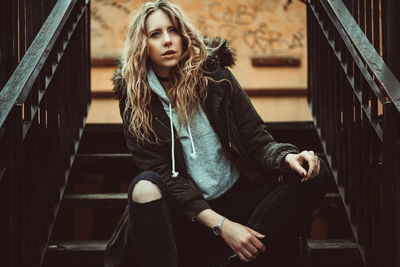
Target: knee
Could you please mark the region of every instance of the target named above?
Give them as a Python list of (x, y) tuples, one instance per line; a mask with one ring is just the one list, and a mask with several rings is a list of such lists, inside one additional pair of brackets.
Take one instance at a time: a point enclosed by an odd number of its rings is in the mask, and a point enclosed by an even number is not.
[(134, 186), (132, 191), (131, 198), (133, 202), (142, 203), (146, 203), (155, 200), (159, 199), (162, 197), (161, 192), (158, 186), (148, 180), (139, 180)]

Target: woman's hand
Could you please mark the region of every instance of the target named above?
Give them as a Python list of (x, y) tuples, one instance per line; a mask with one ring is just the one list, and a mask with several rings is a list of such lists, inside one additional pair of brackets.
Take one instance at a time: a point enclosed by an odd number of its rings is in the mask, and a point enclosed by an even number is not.
[[(301, 180), (303, 182), (313, 178), (317, 175), (318, 175), (320, 168), (320, 161), (313, 151), (302, 151), (301, 153), (297, 154), (289, 154), (285, 156), (284, 160), (284, 164), (290, 169), (298, 173), (303, 177)], [(308, 165), (308, 172), (306, 169)]]
[(264, 244), (259, 240), (265, 237), (265, 236), (250, 228), (246, 226), (231, 221), (226, 219), (222, 225), (222, 229), (221, 236), (224, 240), (229, 246), (238, 256), (242, 261), (248, 262), (252, 260), (256, 259), (259, 254), (266, 251)]

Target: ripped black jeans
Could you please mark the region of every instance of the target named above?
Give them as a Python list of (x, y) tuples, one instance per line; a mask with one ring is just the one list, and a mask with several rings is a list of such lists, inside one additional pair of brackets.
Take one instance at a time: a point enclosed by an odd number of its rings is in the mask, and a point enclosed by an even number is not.
[[(256, 260), (242, 266), (257, 266), (261, 262), (265, 262), (266, 266), (294, 266), (289, 262), (295, 260), (293, 247), (296, 243), (298, 226), (309, 217), (322, 199), (328, 187), (330, 176), (326, 164), (321, 160), (320, 173), (313, 179), (304, 183), (300, 182), (300, 176), (295, 173), (286, 174), (280, 182), (277, 178), (267, 179), (258, 183), (251, 182), (241, 177), (230, 190), (215, 200), (208, 201), (212, 209), (231, 220), (248, 226), (267, 236), (261, 241), (267, 246), (267, 252), (263, 254)], [(143, 172), (132, 180), (128, 193), (130, 207), (129, 214), (131, 220), (135, 251), (137, 252), (141, 267), (175, 267), (212, 266), (211, 263), (233, 254), (230, 249), (221, 238), (214, 235), (210, 229), (198, 222), (189, 222), (168, 193), (166, 186), (159, 175), (153, 172)], [(131, 197), (133, 188), (141, 180), (148, 180), (157, 185), (163, 198), (146, 203), (137, 203), (132, 201)]]

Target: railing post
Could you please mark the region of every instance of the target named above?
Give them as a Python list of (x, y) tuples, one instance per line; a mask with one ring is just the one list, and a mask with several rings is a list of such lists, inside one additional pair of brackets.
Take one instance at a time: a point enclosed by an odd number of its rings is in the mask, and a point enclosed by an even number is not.
[(400, 1), (396, 0), (386, 0), (387, 2), (386, 4), (387, 12), (386, 16), (387, 20), (386, 24), (387, 26), (386, 39), (387, 37), (387, 52), (385, 58), (386, 63), (388, 64), (391, 70), (397, 78), (400, 81), (400, 60), (399, 62), (400, 54), (400, 36), (398, 32), (398, 25), (400, 25), (400, 17), (398, 13), (400, 9)]
[(22, 137), (22, 106), (17, 106), (16, 104), (11, 112), (8, 122), (9, 138), (8, 150), (9, 160), (9, 170), (8, 174), (9, 190), (9, 230), (8, 234), (9, 248), (9, 261), (10, 267), (14, 267), (23, 266), (22, 260), (23, 258), (23, 242), (22, 238), (23, 234), (22, 215), (23, 210), (21, 205), (23, 196), (22, 191), (21, 163)]
[(387, 245), (387, 249), (392, 251), (388, 252), (390, 266), (395, 266), (400, 267), (400, 253), (398, 253), (400, 246), (400, 166), (400, 117), (393, 103), (389, 101), (384, 104), (384, 146), (385, 178), (392, 187), (393, 188), (391, 200), (392, 201), (387, 208), (391, 208), (394, 210), (389, 211), (392, 215), (392, 225), (392, 229), (388, 230), (392, 233), (392, 240), (388, 241)]
[[(395, 248), (397, 252), (396, 265), (398, 267), (400, 267), (400, 255), (399, 251), (400, 247), (400, 166), (399, 168), (400, 160), (400, 141), (396, 141), (396, 152), (395, 156), (397, 163), (395, 166), (396, 170), (395, 169), (396, 177), (395, 186), (395, 190), (396, 200), (395, 198), (396, 204), (396, 225), (397, 229), (396, 234), (397, 232), (396, 239), (396, 244)], [(397, 135), (398, 137), (399, 135), (399, 130)]]

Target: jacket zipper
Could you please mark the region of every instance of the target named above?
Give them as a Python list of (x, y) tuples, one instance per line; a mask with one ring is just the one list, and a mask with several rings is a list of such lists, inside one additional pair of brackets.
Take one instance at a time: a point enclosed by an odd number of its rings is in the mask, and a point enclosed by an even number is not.
[(158, 122), (159, 122), (167, 129), (170, 131), (171, 130), (170, 127), (168, 127), (165, 123), (158, 119), (157, 115), (155, 118)]
[(233, 149), (236, 153), (240, 155), (239, 151), (234, 144), (233, 145), (230, 139), (229, 142), (229, 147)]

